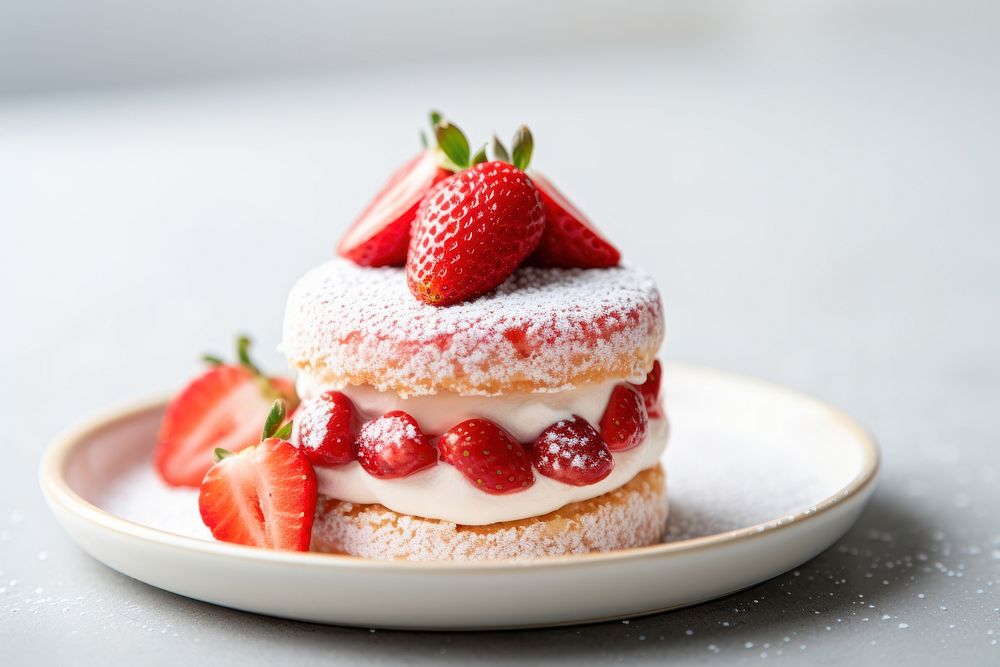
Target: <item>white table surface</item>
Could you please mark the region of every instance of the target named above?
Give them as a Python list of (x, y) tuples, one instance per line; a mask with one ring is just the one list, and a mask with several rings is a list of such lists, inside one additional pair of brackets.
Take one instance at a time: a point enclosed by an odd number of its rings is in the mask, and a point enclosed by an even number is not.
[[(0, 102), (0, 378), (5, 440), (0, 468), (0, 662), (7, 664), (217, 664), (466, 664), (487, 656), (503, 662), (639, 663), (782, 660), (790, 664), (1000, 663), (1000, 486), (1000, 187), (1000, 94), (996, 29), (977, 15), (956, 12), (947, 19), (845, 26), (760, 40), (702, 40), (697, 44), (434, 66), (412, 65), (312, 81), (189, 88)], [(793, 572), (729, 598), (675, 613), (581, 628), (469, 635), (400, 633), (323, 627), (258, 617), (187, 600), (127, 579), (90, 559), (60, 530), (41, 499), (34, 472), (42, 450), (59, 430), (99, 408), (180, 386), (204, 350), (227, 352), (234, 331), (254, 333), (264, 362), (274, 369), (284, 297), (295, 276), (329, 256), (340, 233), (390, 169), (416, 148), (416, 128), (431, 105), (446, 109), (475, 137), (530, 121), (536, 136), (536, 161), (618, 242), (627, 260), (653, 270), (664, 292), (669, 332), (663, 356), (754, 374), (815, 394), (853, 413), (876, 433), (886, 453), (882, 484), (859, 524), (837, 546)]]

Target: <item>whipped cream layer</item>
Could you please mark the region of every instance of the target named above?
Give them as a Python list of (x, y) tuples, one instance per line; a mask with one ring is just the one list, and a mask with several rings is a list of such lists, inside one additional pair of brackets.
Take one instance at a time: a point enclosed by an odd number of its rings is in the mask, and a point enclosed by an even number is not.
[(370, 386), (334, 386), (324, 385), (306, 373), (300, 373), (297, 382), (297, 394), (303, 400), (308, 400), (325, 391), (334, 389), (347, 395), (362, 414), (374, 418), (393, 410), (403, 410), (416, 419), (424, 433), (438, 436), (466, 419), (485, 418), (500, 424), (521, 442), (532, 442), (545, 428), (560, 420), (577, 414), (596, 426), (599, 422), (615, 386), (623, 382), (643, 383), (645, 376), (585, 385), (574, 389), (556, 392), (515, 393), (498, 396), (461, 395), (449, 392), (442, 392), (432, 395), (402, 397), (393, 392), (378, 390)]
[[(612, 473), (596, 484), (581, 486), (568, 485), (544, 476), (534, 469), (535, 481), (531, 487), (515, 493), (500, 495), (488, 494), (475, 487), (455, 467), (443, 462), (407, 477), (392, 479), (379, 479), (370, 475), (356, 462), (334, 467), (315, 467), (320, 494), (358, 504), (379, 503), (396, 512), (468, 525), (482, 525), (543, 515), (571, 503), (593, 498), (625, 485), (638, 473), (657, 464), (665, 448), (669, 429), (667, 419), (652, 419), (644, 442), (631, 450), (612, 453), (615, 463)], [(531, 442), (549, 425), (576, 414), (597, 425), (615, 385), (626, 380), (616, 380), (553, 393), (514, 394), (490, 397), (441, 394), (403, 398), (393, 393), (357, 386), (338, 387), (366, 416), (376, 416), (392, 410), (403, 410), (415, 418), (427, 434), (440, 434), (466, 419), (477, 417), (493, 420), (523, 442)], [(303, 374), (298, 379), (299, 396), (305, 401), (328, 388)]]

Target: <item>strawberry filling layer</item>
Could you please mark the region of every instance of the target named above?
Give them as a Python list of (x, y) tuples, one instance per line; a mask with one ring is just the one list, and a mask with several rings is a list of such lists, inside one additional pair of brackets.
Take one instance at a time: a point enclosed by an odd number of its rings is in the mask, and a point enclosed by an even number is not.
[[(521, 442), (531, 442), (546, 428), (559, 420), (578, 415), (593, 424), (598, 424), (614, 389), (622, 380), (613, 380), (565, 391), (545, 393), (516, 393), (499, 396), (467, 396), (450, 393), (401, 397), (394, 392), (377, 390), (370, 386), (329, 387), (324, 385), (305, 373), (300, 373), (296, 384), (297, 394), (305, 402), (329, 389), (336, 389), (347, 396), (358, 410), (369, 415), (378, 416), (394, 410), (401, 410), (413, 416), (426, 434), (442, 434), (457, 423), (469, 418), (484, 418), (495, 422), (503, 427)], [(638, 384), (644, 381), (644, 375), (623, 380)]]
[[(646, 437), (633, 449), (612, 452), (614, 467), (608, 475), (596, 483), (581, 485), (568, 484), (537, 473), (531, 486), (515, 493), (494, 495), (477, 488), (455, 467), (441, 463), (403, 477), (380, 479), (369, 474), (357, 461), (335, 466), (315, 466), (320, 494), (359, 504), (379, 503), (396, 512), (468, 525), (482, 525), (543, 515), (573, 502), (591, 499), (625, 485), (638, 473), (657, 464), (665, 447), (669, 428), (665, 418), (650, 419)], [(561, 392), (510, 395), (489, 397), (447, 394), (402, 398), (391, 392), (380, 392), (370, 387), (351, 386), (340, 388), (361, 412), (376, 415), (399, 409), (412, 415), (427, 434), (439, 434), (464, 419), (478, 417), (494, 421), (522, 441), (531, 441), (554, 422), (579, 415), (594, 425), (598, 423), (615, 388), (622, 379)], [(299, 396), (306, 401), (328, 389), (303, 373), (298, 380)]]

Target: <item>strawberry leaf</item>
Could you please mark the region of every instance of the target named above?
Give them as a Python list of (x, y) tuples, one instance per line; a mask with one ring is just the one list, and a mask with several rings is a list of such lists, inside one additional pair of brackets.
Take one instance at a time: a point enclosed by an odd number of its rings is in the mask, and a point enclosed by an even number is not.
[(420, 142), (423, 148), (428, 149), (428, 140), (427, 135), (425, 131), (421, 130), (419, 133)]
[(512, 164), (517, 168), (523, 171), (526, 170), (530, 162), (533, 150), (533, 138), (529, 129), (525, 126), (521, 126), (515, 133), (512, 143)]
[(202, 361), (213, 366), (223, 365), (225, 362), (220, 357), (210, 354), (206, 354), (201, 357)]
[(240, 335), (237, 340), (237, 356), (240, 364), (255, 375), (262, 378), (263, 374), (259, 368), (254, 364), (249, 355), (249, 349), (251, 345), (251, 341), (249, 337), (245, 335)]
[(291, 436), (293, 428), (293, 421), (288, 421), (273, 433), (270, 437), (284, 440), (288, 440)]
[(432, 127), (440, 123), (443, 119), (443, 114), (436, 110), (431, 110), (429, 113), (430, 122)]
[(479, 164), (487, 161), (486, 144), (484, 144), (472, 157), (471, 161), (473, 165)]
[(282, 398), (282, 394), (272, 381), (261, 370), (251, 359), (249, 355), (249, 349), (251, 345), (251, 339), (245, 335), (240, 335), (237, 340), (237, 355), (240, 365), (253, 374), (257, 380), (264, 395), (269, 398), (277, 399)]
[(506, 148), (497, 136), (494, 134), (492, 148), (495, 159), (503, 162), (510, 163), (510, 157)]
[(435, 125), (435, 134), (439, 146), (449, 160), (460, 169), (469, 167), (470, 153), (469, 142), (463, 132), (456, 126), (446, 121)]
[(276, 400), (272, 405), (264, 424), (262, 431), (261, 441), (265, 440), (273, 436), (285, 418), (286, 412), (286, 406), (283, 400)]

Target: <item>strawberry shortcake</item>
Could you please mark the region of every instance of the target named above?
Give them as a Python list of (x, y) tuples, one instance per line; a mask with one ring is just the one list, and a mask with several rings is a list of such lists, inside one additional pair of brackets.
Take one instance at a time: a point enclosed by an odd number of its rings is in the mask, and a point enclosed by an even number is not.
[[(235, 375), (235, 390), (209, 393), (200, 377), (168, 407), (157, 451), (156, 463), (167, 483), (186, 484), (203, 474), (198, 498), (202, 517), (217, 539), (273, 548), (314, 550), (382, 559), (435, 560), (518, 559), (629, 548), (659, 542), (666, 526), (667, 498), (661, 459), (669, 430), (659, 392), (661, 368), (656, 356), (664, 334), (662, 304), (655, 282), (641, 270), (621, 265), (619, 251), (544, 177), (527, 169), (534, 143), (526, 127), (516, 133), (510, 152), (495, 138), (490, 161), (484, 147), (474, 153), (461, 130), (437, 114), (432, 114), (434, 143), (397, 171), (342, 239), (335, 258), (305, 273), (292, 288), (286, 308), (281, 349), (298, 375), (294, 388), (257, 370), (241, 345), (238, 365), (217, 364), (209, 373)], [(248, 432), (246, 412), (254, 410), (265, 423), (259, 437)], [(261, 407), (275, 401), (265, 421)]]
[(658, 464), (668, 431), (658, 400), (659, 368), (654, 360), (663, 332), (660, 300), (653, 280), (638, 270), (621, 267), (600, 269), (520, 268), (497, 289), (474, 300), (440, 308), (420, 302), (409, 293), (403, 269), (361, 267), (336, 259), (308, 272), (294, 287), (288, 301), (282, 349), (299, 372), (298, 393), (302, 401), (292, 439), (313, 463), (323, 498), (312, 544), (320, 549), (391, 558), (493, 558), (621, 548), (658, 541), (665, 521), (665, 498)]

